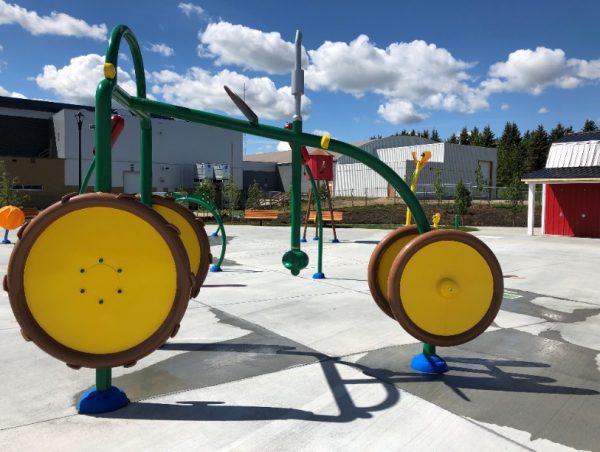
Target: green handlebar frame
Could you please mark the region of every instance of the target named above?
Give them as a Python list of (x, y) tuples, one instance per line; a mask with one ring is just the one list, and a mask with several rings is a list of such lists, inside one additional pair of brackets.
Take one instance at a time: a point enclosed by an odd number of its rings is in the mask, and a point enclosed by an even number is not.
[[(151, 206), (152, 184), (152, 155), (151, 114), (155, 114), (204, 124), (291, 143), (293, 144), (293, 175), (297, 173), (296, 178), (293, 177), (291, 218), (292, 230), (292, 249), (299, 249), (300, 237), (300, 191), (299, 180), (295, 184), (295, 179), (300, 179), (302, 163), (300, 153), (300, 145), (321, 148), (321, 137), (302, 132), (302, 120), (294, 120), (292, 130), (254, 123), (224, 116), (147, 99), (145, 77), (140, 47), (132, 31), (126, 25), (118, 25), (112, 31), (106, 55), (106, 64), (114, 67), (114, 78), (105, 78), (99, 84), (96, 91), (96, 191), (107, 192), (112, 191), (111, 154), (111, 100), (115, 100), (129, 109), (139, 117), (141, 127), (140, 160), (141, 183), (140, 192), (142, 202)], [(411, 212), (420, 234), (430, 230), (429, 224), (424, 212), (417, 199), (403, 179), (388, 166), (366, 151), (338, 140), (331, 140), (327, 149), (350, 157), (364, 164), (375, 171), (390, 183), (406, 203)], [(137, 92), (136, 96), (130, 95), (118, 86), (117, 60), (120, 44), (124, 37), (131, 51), (135, 71)]]

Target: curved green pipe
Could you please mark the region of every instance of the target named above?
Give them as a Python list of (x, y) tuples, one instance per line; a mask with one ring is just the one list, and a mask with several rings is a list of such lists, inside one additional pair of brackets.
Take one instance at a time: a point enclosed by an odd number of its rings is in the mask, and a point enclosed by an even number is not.
[(318, 236), (318, 250), (317, 271), (322, 274), (322, 265), (323, 243), (323, 231), (322, 210), (321, 205), (320, 198), (312, 172), (309, 166), (306, 163), (304, 166), (307, 173), (308, 174), (312, 189), (315, 195), (315, 200), (317, 212)]
[(216, 206), (200, 197), (196, 197), (192, 195), (189, 196), (175, 197), (176, 201), (181, 203), (186, 202), (193, 202), (201, 205), (208, 210), (209, 210), (217, 222), (222, 234), (222, 244), (220, 256), (215, 266), (218, 268), (220, 268), (224, 259), (225, 255), (227, 239), (224, 226), (219, 212)]

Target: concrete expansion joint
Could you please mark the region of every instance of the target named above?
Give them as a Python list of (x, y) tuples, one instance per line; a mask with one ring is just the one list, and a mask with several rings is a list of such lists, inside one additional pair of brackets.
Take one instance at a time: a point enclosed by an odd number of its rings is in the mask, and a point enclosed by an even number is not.
[[(219, 309), (225, 306), (231, 306), (251, 303), (290, 300), (301, 298), (306, 298), (307, 294), (301, 294), (290, 296), (270, 298), (262, 298), (258, 299), (235, 302), (227, 303), (220, 304), (216, 306), (210, 305), (206, 305), (207, 307)], [(342, 294), (348, 292), (352, 292), (349, 290), (344, 290), (342, 291), (336, 291), (324, 293), (315, 294), (314, 297), (318, 297), (334, 295)]]

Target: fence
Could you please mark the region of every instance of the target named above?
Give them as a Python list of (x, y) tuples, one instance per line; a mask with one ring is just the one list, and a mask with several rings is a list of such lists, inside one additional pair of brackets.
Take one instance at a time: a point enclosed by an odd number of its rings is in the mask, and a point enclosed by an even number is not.
[[(345, 198), (349, 199), (353, 202), (367, 204), (375, 199), (386, 198), (396, 198), (400, 196), (394, 191), (394, 196), (387, 196), (388, 190), (388, 186), (384, 187), (372, 187), (361, 189), (335, 190), (335, 198)], [(465, 183), (464, 185), (471, 194), (472, 200), (509, 200), (508, 187), (489, 186), (484, 186), (479, 189), (473, 184)], [(449, 200), (455, 197), (456, 184), (442, 184), (443, 193), (437, 194), (433, 184), (419, 184), (415, 192), (418, 199), (423, 200), (434, 200), (438, 199)], [(523, 184), (523, 188), (519, 190), (521, 199), (527, 199), (527, 187)], [(541, 192), (541, 185), (537, 190)]]

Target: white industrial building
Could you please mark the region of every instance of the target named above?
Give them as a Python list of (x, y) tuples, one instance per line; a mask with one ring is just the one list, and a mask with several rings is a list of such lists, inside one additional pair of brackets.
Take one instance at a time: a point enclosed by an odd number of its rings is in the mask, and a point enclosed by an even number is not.
[[(4, 160), (11, 175), (16, 176), (33, 203), (42, 207), (58, 199), (66, 193), (76, 191), (79, 181), (79, 138), (81, 138), (81, 156), (82, 180), (93, 158), (94, 138), (94, 111), (91, 107), (6, 97), (0, 97), (0, 159)], [(153, 177), (153, 191), (170, 191), (180, 188), (191, 189), (197, 185), (196, 179), (196, 163), (227, 164), (238, 187), (242, 187), (242, 164), (243, 144), (242, 133), (191, 122), (159, 117), (152, 117)], [(115, 191), (139, 192), (140, 172), (140, 128), (138, 118), (125, 110), (116, 110), (126, 120), (124, 129), (112, 150), (112, 185)], [(80, 137), (76, 117), (80, 111), (83, 119)], [(90, 181), (90, 188), (94, 185), (94, 177)]]
[[(496, 186), (497, 157), (495, 148), (461, 145), (449, 143), (430, 142), (428, 143), (405, 146), (379, 148), (369, 151), (393, 169), (397, 173), (409, 184), (416, 165), (412, 156), (413, 151), (419, 158), (424, 151), (431, 151), (431, 158), (420, 174), (416, 192), (419, 197), (433, 197), (433, 186), (436, 169), (440, 168), (442, 182), (446, 189), (446, 195), (451, 196), (454, 192), (454, 187), (461, 178), (467, 189), (476, 185), (476, 175), (477, 167), (481, 168), (485, 188)], [(374, 171), (361, 163), (342, 157), (336, 162), (335, 171), (334, 194), (340, 196), (389, 197), (394, 196), (394, 190), (385, 180)]]

